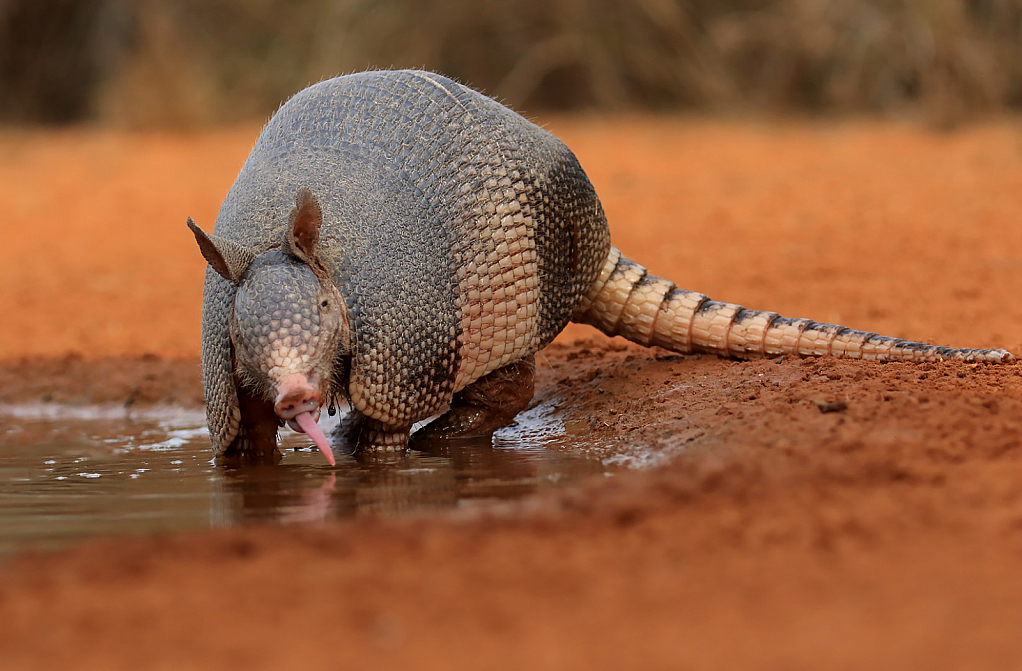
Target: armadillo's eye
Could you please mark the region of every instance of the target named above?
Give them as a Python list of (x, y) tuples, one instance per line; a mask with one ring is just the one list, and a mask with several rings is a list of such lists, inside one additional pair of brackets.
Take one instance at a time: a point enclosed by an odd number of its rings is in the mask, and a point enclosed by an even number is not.
[(328, 304), (328, 300), (325, 299), (321, 302), (320, 307), (323, 308), (327, 308), (329, 303)]

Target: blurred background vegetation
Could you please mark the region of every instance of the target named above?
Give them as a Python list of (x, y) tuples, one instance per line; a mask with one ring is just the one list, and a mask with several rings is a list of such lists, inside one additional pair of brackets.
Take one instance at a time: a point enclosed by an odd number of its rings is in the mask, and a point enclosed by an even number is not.
[(528, 113), (555, 110), (688, 110), (705, 112), (920, 115), (945, 125), (1022, 107), (1022, 0), (0, 0), (0, 121), (20, 123), (96, 122), (133, 127), (181, 127), (267, 117), (286, 98), (309, 83), (342, 73), (377, 67), (423, 67), (447, 74)]

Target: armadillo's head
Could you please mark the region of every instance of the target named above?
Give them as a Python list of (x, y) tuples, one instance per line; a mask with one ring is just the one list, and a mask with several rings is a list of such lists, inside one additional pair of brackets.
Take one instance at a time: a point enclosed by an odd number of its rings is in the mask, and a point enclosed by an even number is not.
[(271, 251), (258, 256), (253, 262), (238, 287), (230, 329), (239, 375), (251, 390), (273, 402), (275, 414), (283, 420), (291, 422), (301, 413), (318, 413), (329, 392), (343, 319), (339, 295), (331, 283), (323, 283), (307, 264), (283, 252)]
[(332, 464), (332, 453), (316, 423), (322, 406), (333, 403), (339, 390), (334, 387), (335, 369), (348, 347), (348, 331), (343, 300), (316, 252), (322, 216), (318, 203), (309, 191), (304, 189), (299, 192), (283, 246), (258, 255), (226, 239), (207, 235), (190, 223), (206, 259), (217, 272), (237, 285), (233, 312), (230, 319), (230, 336), (235, 351), (236, 377), (249, 394), (271, 404), (276, 416), (296, 430), (309, 433)]

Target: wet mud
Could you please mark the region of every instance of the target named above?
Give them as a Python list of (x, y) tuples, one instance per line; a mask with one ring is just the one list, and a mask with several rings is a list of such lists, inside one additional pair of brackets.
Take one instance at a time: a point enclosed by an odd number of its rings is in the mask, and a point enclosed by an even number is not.
[[(396, 516), (371, 514), (303, 524), (275, 524), (88, 540), (62, 550), (19, 552), (0, 563), (0, 655), (6, 668), (481, 668), (1016, 669), (1022, 649), (1022, 367), (955, 363), (883, 364), (828, 359), (736, 362), (643, 349), (572, 327), (538, 358), (536, 411), (560, 438), (543, 449), (580, 453), (616, 469), (511, 499)], [(1001, 346), (1022, 354), (1022, 227), (1022, 134), (1008, 122), (943, 134), (889, 124), (779, 126), (631, 119), (552, 122), (579, 155), (605, 202), (617, 246), (658, 273), (717, 299), (957, 347)], [(173, 138), (95, 133), (4, 137), (0, 171), (14, 194), (0, 201), (12, 241), (0, 250), (0, 300), (16, 306), (4, 331), (0, 404), (61, 412), (98, 405), (127, 413), (201, 408), (197, 355), (202, 265), (182, 225), (185, 214), (207, 225), (255, 134), (240, 131)], [(48, 226), (31, 226), (41, 208)]]

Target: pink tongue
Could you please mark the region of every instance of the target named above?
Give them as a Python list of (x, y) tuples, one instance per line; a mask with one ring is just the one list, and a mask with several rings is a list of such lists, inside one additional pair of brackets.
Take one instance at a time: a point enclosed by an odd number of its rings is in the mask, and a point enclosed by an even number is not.
[(331, 466), (335, 466), (335, 459), (326, 437), (318, 425), (310, 412), (305, 412), (295, 415), (293, 419), (301, 428), (315, 443)]

